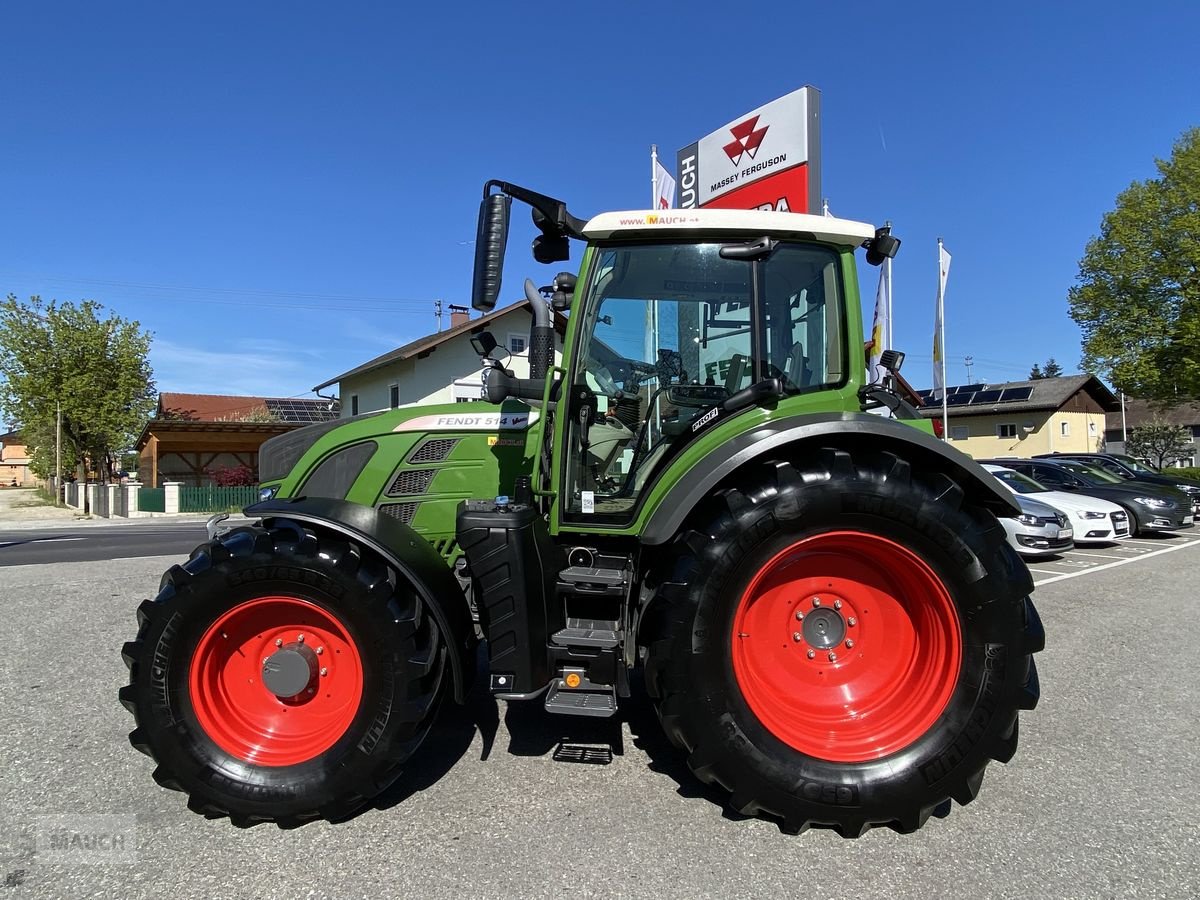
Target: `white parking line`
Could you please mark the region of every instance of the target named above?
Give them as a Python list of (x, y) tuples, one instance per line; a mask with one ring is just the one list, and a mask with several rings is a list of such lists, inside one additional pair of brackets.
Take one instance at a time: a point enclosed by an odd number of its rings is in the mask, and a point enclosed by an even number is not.
[(1055, 573), (1042, 571), (1041, 574), (1047, 574), (1053, 576), (1040, 581), (1035, 581), (1035, 587), (1064, 580), (1081, 575), (1122, 566), (1132, 562), (1194, 546), (1200, 545), (1200, 538), (1186, 543), (1173, 545), (1139, 556), (1094, 566), (1086, 569), (1068, 573)]
[(0, 542), (0, 548), (10, 546), (34, 543), (44, 543), (69, 542), (85, 540), (87, 538), (81, 537), (65, 537), (63, 538), (36, 538), (26, 541), (12, 541)]
[(1110, 559), (1117, 559), (1121, 560), (1130, 558), (1131, 557), (1109, 555), (1107, 554), (1089, 553), (1081, 551), (1073, 551), (1074, 555), (1086, 556), (1091, 557)]

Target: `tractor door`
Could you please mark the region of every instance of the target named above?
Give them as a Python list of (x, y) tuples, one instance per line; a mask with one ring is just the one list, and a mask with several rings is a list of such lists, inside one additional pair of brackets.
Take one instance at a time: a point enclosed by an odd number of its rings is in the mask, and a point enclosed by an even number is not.
[(684, 243), (627, 244), (597, 249), (580, 307), (583, 316), (568, 401), (561, 515), (564, 523), (620, 525), (630, 522), (646, 489), (695, 432), (692, 427), (726, 398), (764, 378), (781, 378), (789, 395), (819, 391), (845, 382), (847, 365), (839, 253), (822, 245), (779, 243), (764, 259), (724, 258), (721, 243)]

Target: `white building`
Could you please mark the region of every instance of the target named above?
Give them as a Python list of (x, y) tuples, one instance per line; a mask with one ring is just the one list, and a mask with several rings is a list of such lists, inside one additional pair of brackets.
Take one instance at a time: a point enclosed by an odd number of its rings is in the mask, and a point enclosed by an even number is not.
[[(452, 312), (450, 329), (424, 337), (384, 354), (315, 387), (317, 392), (336, 384), (343, 417), (384, 409), (408, 406), (481, 400), (481, 367), (479, 358), (470, 342), (471, 336), (488, 330), (499, 344), (491, 354), (518, 378), (527, 378), (529, 374), (528, 347), (532, 315), (527, 299), (474, 319), (465, 312)], [(560, 364), (566, 317), (554, 312), (553, 319), (556, 333), (555, 362)]]

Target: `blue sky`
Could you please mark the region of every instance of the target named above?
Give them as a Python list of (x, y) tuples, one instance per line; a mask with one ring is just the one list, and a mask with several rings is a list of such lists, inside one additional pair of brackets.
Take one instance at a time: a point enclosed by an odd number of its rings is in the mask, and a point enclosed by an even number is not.
[[(640, 4), (158, 3), (5, 4), (0, 14), (4, 50), (0, 94), (0, 293), (98, 301), (154, 332), (152, 358), (160, 390), (292, 396), (434, 328), (433, 299), (468, 304), (475, 218), (483, 181), (501, 177), (565, 199), (578, 216), (648, 204), (650, 143), (667, 155), (744, 112), (809, 82), (822, 90), (824, 192), (837, 216), (892, 223), (905, 244), (895, 265), (896, 344), (910, 354), (904, 373), (919, 387), (928, 386), (938, 235), (954, 255), (947, 295), (949, 382), (965, 382), (964, 354), (975, 357), (974, 380), (1014, 380), (1051, 355), (1073, 372), (1080, 357), (1079, 331), (1067, 315), (1066, 299), (1082, 250), (1121, 188), (1149, 176), (1184, 128), (1200, 124), (1200, 7), (1194, 4), (1038, 3), (990, 4)], [(550, 274), (527, 255), (524, 216), (510, 241), (505, 292), (516, 299), (523, 277)], [(862, 266), (864, 304), (872, 303), (876, 271)]]

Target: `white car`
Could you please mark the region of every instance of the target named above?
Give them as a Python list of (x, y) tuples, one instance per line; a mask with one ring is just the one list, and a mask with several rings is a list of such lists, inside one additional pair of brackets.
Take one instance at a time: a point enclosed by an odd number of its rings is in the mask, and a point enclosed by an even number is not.
[(1130, 538), (1130, 525), (1127, 513), (1118, 505), (1105, 500), (1068, 492), (1050, 490), (1027, 476), (1005, 467), (985, 463), (983, 468), (997, 478), (1003, 486), (1015, 494), (1042, 502), (1067, 515), (1073, 527), (1075, 543), (1111, 542)]

